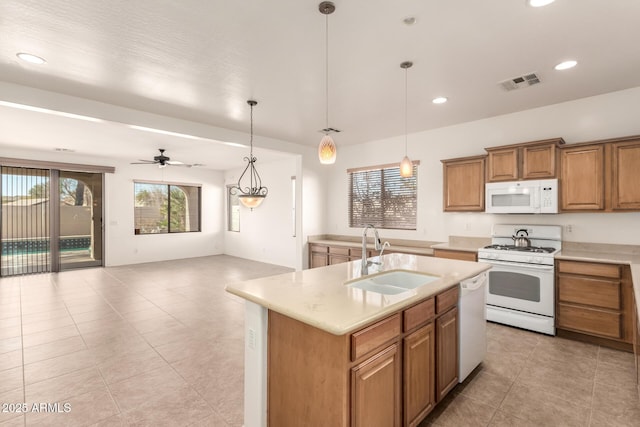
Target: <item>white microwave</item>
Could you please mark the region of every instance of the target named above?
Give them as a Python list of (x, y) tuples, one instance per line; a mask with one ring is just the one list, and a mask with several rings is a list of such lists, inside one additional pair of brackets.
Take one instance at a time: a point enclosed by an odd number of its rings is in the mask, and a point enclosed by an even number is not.
[(515, 181), (488, 183), (485, 186), (485, 212), (490, 213), (531, 214), (541, 213), (546, 214), (558, 213), (558, 179), (548, 179), (546, 180), (535, 180)]

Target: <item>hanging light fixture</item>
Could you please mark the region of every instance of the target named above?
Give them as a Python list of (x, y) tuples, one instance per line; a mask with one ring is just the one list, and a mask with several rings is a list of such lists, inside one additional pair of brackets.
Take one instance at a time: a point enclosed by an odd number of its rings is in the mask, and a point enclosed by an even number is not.
[(408, 92), (407, 77), (408, 69), (414, 64), (409, 61), (404, 61), (399, 66), (405, 70), (405, 155), (400, 164), (400, 173), (401, 177), (408, 178), (413, 176), (413, 163), (409, 158), (407, 154), (407, 141), (408, 137), (407, 130), (408, 103)]
[(326, 60), (325, 75), (326, 79), (325, 83), (326, 107), (326, 127), (320, 131), (325, 134), (320, 143), (318, 149), (318, 155), (321, 164), (331, 164), (335, 163), (337, 153), (337, 149), (334, 141), (330, 134), (334, 132), (340, 132), (337, 130), (329, 127), (329, 35), (328, 16), (335, 11), (335, 4), (329, 1), (324, 1), (319, 4), (319, 11), (326, 16), (326, 41), (325, 45), (326, 49)]
[[(250, 156), (243, 159), (248, 163), (238, 181), (237, 185), (231, 188), (231, 195), (237, 195), (241, 203), (246, 207), (252, 210), (260, 205), (266, 197), (268, 192), (267, 187), (262, 187), (261, 179), (255, 167), (255, 163), (258, 159), (253, 156), (253, 107), (258, 103), (253, 100), (248, 100), (247, 102), (251, 109), (251, 121)], [(248, 185), (243, 186), (242, 182), (243, 178), (247, 172), (249, 181)]]

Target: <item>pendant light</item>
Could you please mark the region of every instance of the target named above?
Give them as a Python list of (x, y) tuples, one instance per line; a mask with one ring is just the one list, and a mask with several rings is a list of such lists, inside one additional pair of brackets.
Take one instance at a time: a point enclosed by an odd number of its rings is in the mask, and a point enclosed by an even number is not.
[(324, 14), (326, 18), (326, 41), (325, 45), (326, 49), (325, 85), (326, 105), (326, 127), (321, 131), (325, 134), (320, 143), (318, 149), (318, 155), (321, 164), (334, 164), (336, 159), (337, 152), (337, 148), (333, 139), (329, 133), (338, 132), (338, 131), (329, 127), (329, 35), (328, 16), (335, 11), (335, 4), (329, 1), (324, 1), (319, 4), (319, 9), (320, 13)]
[(400, 164), (400, 175), (404, 178), (408, 178), (413, 176), (413, 165), (407, 154), (407, 141), (408, 137), (407, 130), (408, 103), (408, 92), (407, 77), (408, 69), (414, 64), (409, 61), (404, 61), (399, 66), (405, 70), (405, 155)]
[[(253, 100), (248, 100), (247, 102), (251, 109), (251, 125), (250, 129), (251, 133), (250, 142), (250, 156), (242, 160), (247, 161), (247, 165), (239, 179), (237, 185), (231, 188), (231, 195), (238, 195), (239, 201), (246, 207), (252, 210), (260, 205), (266, 197), (268, 192), (267, 187), (262, 187), (261, 179), (255, 167), (255, 163), (258, 159), (253, 156), (253, 107), (258, 103)], [(243, 186), (242, 182), (243, 178), (248, 171), (249, 183)]]

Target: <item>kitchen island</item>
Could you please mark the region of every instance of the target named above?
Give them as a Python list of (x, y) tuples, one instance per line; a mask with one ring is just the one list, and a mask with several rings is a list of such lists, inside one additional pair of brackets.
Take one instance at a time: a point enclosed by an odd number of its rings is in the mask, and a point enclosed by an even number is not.
[(246, 300), (245, 331), (245, 426), (329, 425), (336, 426), (361, 425), (415, 425), (457, 384), (457, 304), (459, 283), (488, 269), (486, 264), (395, 253), (383, 256), (380, 265), (370, 266), (368, 277), (375, 277), (390, 271), (414, 272), (437, 276), (426, 285), (393, 294), (383, 294), (349, 285), (361, 278), (361, 260), (227, 285), (226, 290)]

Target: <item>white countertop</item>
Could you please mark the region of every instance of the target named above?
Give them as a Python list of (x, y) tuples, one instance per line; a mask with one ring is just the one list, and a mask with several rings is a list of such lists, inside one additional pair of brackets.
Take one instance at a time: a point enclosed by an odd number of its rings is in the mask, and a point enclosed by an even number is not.
[(429, 257), (410, 254), (394, 253), (382, 256), (383, 266), (369, 267), (370, 276), (382, 271), (401, 270), (419, 272), (438, 276), (438, 279), (424, 286), (394, 295), (385, 295), (346, 286), (345, 283), (361, 277), (360, 273), (361, 261), (355, 261), (230, 284), (225, 287), (226, 291), (282, 314), (336, 335), (343, 335), (354, 331), (366, 325), (449, 288), (490, 268), (488, 264)]
[(472, 243), (471, 244), (467, 243), (452, 243), (448, 242), (446, 243), (442, 243), (431, 245), (431, 248), (435, 249), (450, 250), (454, 251), (471, 252), (477, 253), (479, 249), (484, 246), (478, 246)]

